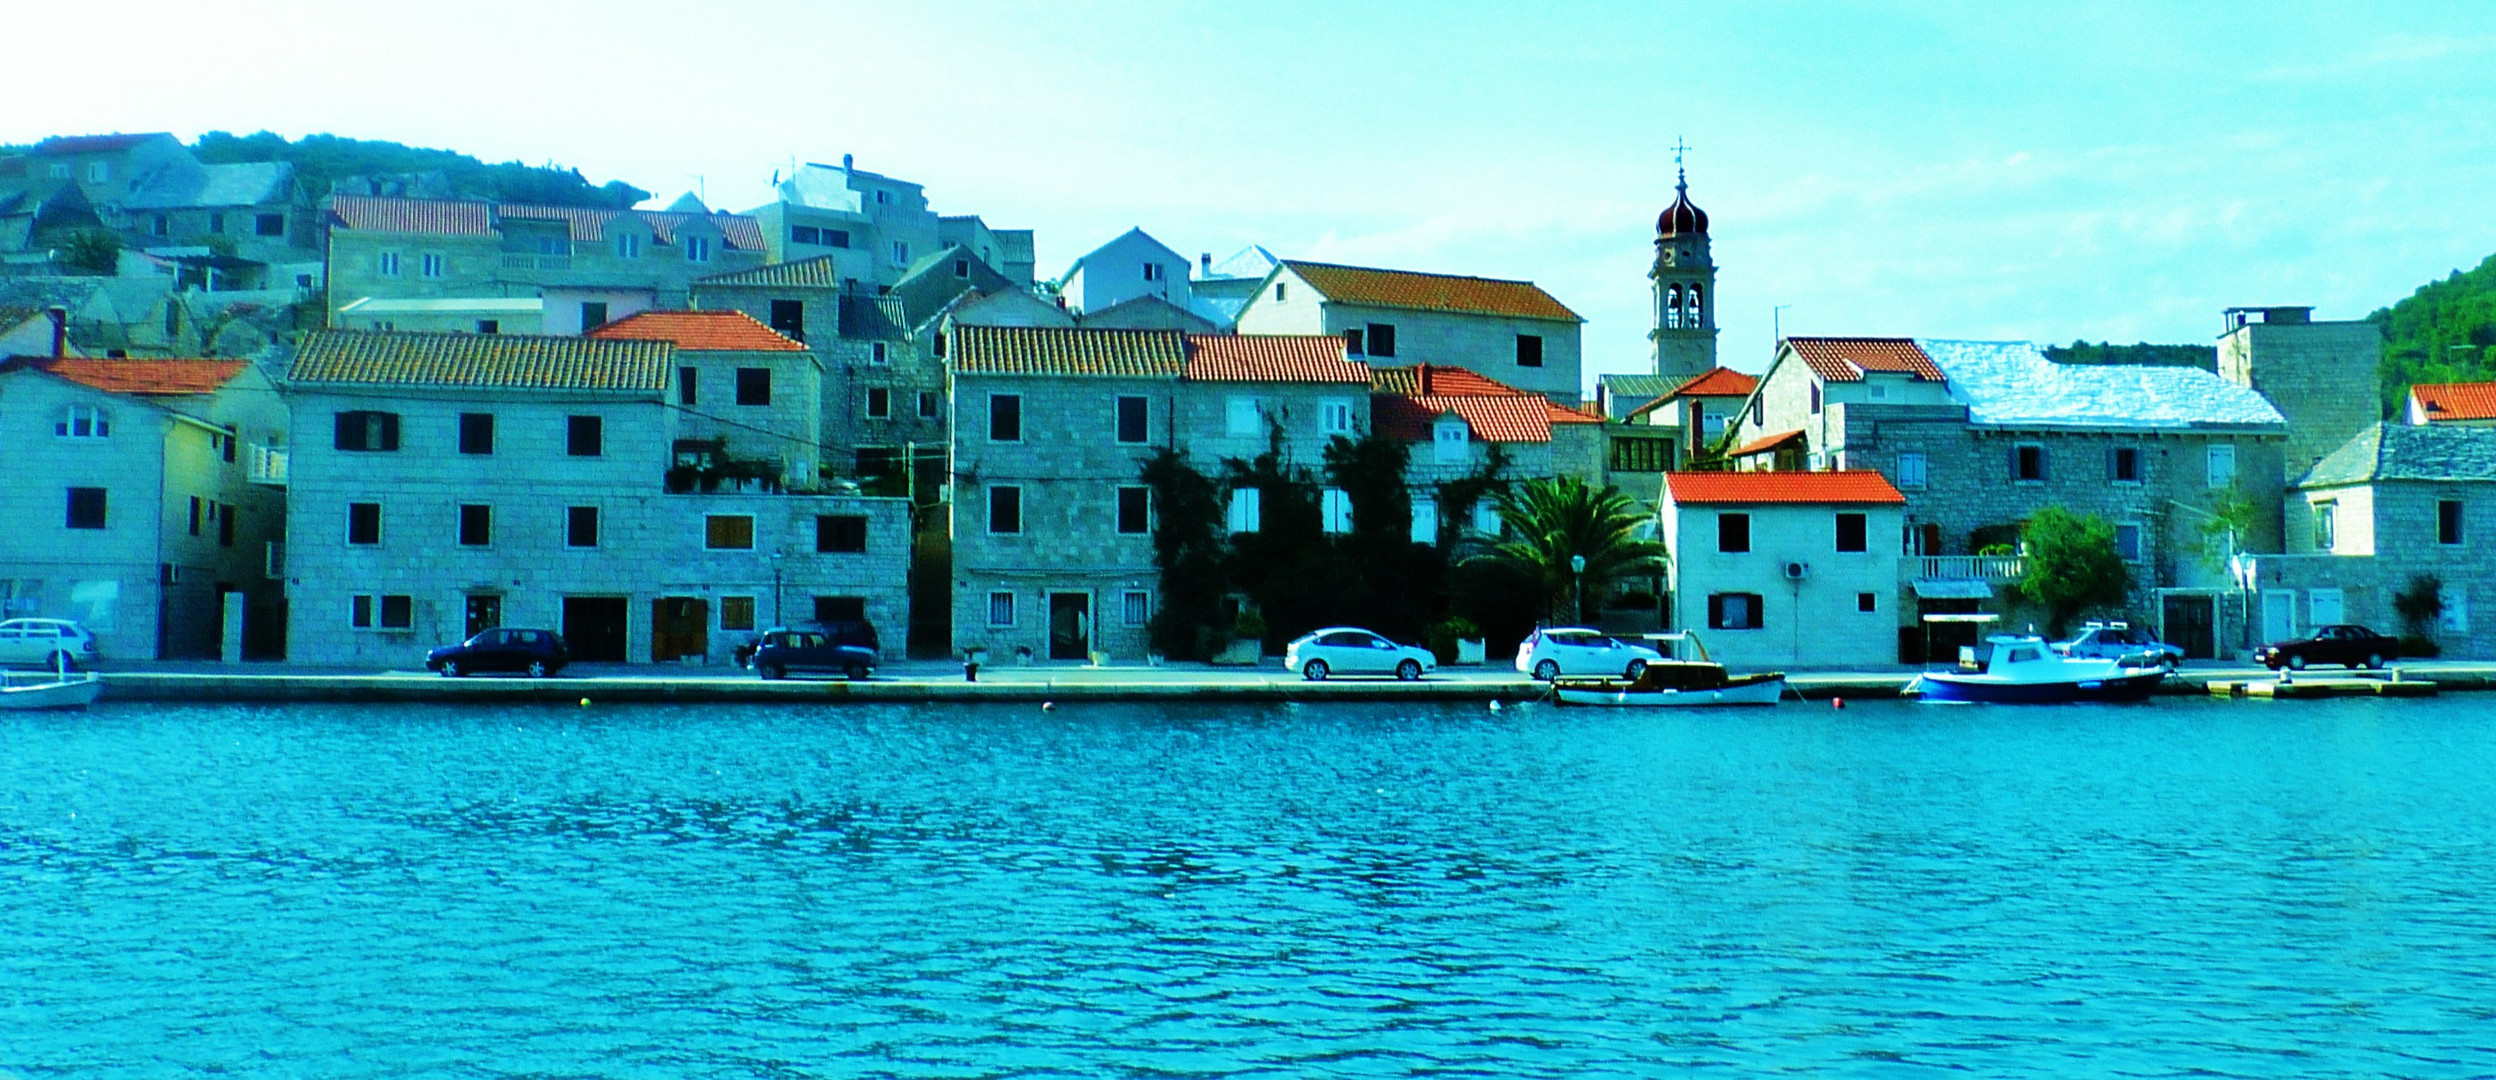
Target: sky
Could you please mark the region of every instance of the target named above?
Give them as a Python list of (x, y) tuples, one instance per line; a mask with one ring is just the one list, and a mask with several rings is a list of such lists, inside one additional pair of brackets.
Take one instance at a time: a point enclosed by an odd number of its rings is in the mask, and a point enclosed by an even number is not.
[(1784, 333), (1998, 339), (2209, 342), (2227, 305), (2316, 305), (2318, 318), (2358, 318), (2496, 249), (2496, 4), (2461, 2), (1737, 3), (1193, 3), (713, 2), (142, 3), (90, 0), (16, 13), (17, 39), (77, 41), (114, 26), (111, 48), (17, 48), (0, 110), (0, 143), (108, 131), (335, 133), (578, 168), (594, 183), (623, 178), (667, 202), (688, 189), (734, 211), (766, 202), (773, 170), (854, 154), (860, 168), (924, 184), (933, 208), (1036, 231), (1043, 275), (1135, 225), (1182, 252), (1225, 256), (1252, 242), (1291, 257), (1535, 281), (1583, 316), (1587, 373), (1647, 370), (1653, 218), (1672, 198), (1675, 141), (1686, 140), (1691, 197), (1711, 214), (1724, 363), (1756, 372)]

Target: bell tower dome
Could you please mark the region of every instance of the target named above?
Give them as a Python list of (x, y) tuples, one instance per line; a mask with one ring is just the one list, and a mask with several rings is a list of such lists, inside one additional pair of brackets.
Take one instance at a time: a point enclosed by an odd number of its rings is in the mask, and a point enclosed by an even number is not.
[(1715, 269), (1710, 254), (1707, 214), (1688, 199), (1686, 171), (1680, 167), (1681, 146), (1676, 145), (1676, 199), (1658, 217), (1655, 242), (1656, 254), (1650, 275), (1654, 296), (1654, 322), (1650, 335), (1655, 374), (1697, 376), (1717, 367)]

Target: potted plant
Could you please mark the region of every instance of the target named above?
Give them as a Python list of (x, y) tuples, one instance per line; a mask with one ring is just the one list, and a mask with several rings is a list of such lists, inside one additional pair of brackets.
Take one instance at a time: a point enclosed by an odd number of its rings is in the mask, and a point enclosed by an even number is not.
[(1262, 656), (1263, 644), (1262, 640), (1267, 628), (1260, 614), (1250, 608), (1243, 608), (1234, 621), (1230, 640), (1213, 658), (1212, 663), (1228, 665), (1254, 665)]

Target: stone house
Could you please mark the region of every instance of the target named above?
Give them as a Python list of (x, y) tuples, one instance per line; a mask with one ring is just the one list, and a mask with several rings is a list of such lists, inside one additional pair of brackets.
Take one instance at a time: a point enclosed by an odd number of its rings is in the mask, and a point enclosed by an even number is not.
[(798, 167), (788, 178), (776, 181), (775, 199), (746, 213), (758, 222), (770, 263), (791, 263), (820, 258), (832, 260), (832, 279), (864, 288), (895, 284), (934, 252), (957, 246), (1019, 287), (1029, 287), (1033, 279), (1033, 232), (992, 229), (976, 215), (938, 215), (930, 210), (922, 185), (858, 169), (849, 154), (837, 166), (810, 162)]
[(755, 218), (727, 214), (597, 209), (333, 194), (322, 206), (327, 229), (326, 279), (332, 313), (357, 299), (550, 298), (540, 325), (551, 334), (570, 333), (620, 317), (619, 303), (676, 309), (687, 307), (694, 279), (763, 263), (764, 237)]
[[(2496, 544), (2496, 428), (2478, 425), (2377, 423), (2360, 432), (2298, 479), (2287, 503), (2285, 555), (2257, 555), (2244, 566), (2242, 604), (2258, 612), (2259, 638), (2270, 642), (2307, 634), (2317, 627), (2351, 621), (2397, 636), (2424, 629), (2450, 658), (2496, 659), (2496, 620), (2475, 619), (2472, 608), (2496, 605)], [(2426, 627), (2408, 627), (2393, 605), (2396, 596), (2421, 586), (2426, 578), (2436, 579), (2442, 614)]]
[(2298, 477), (2381, 417), (2379, 398), (2382, 327), (2367, 321), (2317, 321), (2312, 318), (2313, 307), (2231, 307), (2224, 311), (2225, 329), (2217, 344), (2217, 371), (2225, 382), (2260, 393), (2285, 418), (2284, 475)]
[(557, 628), (580, 661), (725, 662), (738, 642), (770, 623), (866, 617), (887, 636), (893, 653), (908, 622), (909, 510), (900, 500), (739, 490), (672, 494), (665, 487), (683, 417), (671, 396), (682, 354), (673, 340), (326, 331), (308, 335), (291, 364), (289, 405), (303, 438), (291, 455), (287, 563), (289, 656), (310, 663), (410, 665), (428, 648), (497, 625)]
[(17, 481), (0, 486), (0, 516), (15, 524), (0, 534), (0, 614), (71, 617), (94, 631), (107, 658), (202, 658), (276, 655), (280, 596), (266, 571), (273, 542), (284, 535), (282, 450), (287, 418), (270, 379), (240, 360), (21, 357), (0, 362), (0, 441)]
[(1758, 383), (1755, 376), (1719, 367), (1696, 377), (1672, 377), (1677, 385), (1654, 399), (1625, 412), (1607, 428), (1607, 479), (1643, 502), (1660, 489), (1663, 473), (1685, 468), (1692, 459), (1706, 455), (1720, 440)]
[(317, 257), (320, 244), (313, 202), (289, 162), (202, 164), (192, 162), (168, 167), (148, 176), (135, 191), (105, 204), (105, 219), (134, 239), (136, 247), (230, 244), (234, 255), (265, 264), (283, 264)]
[(1375, 365), (1419, 363), (1462, 368), (1573, 407), (1581, 402), (1580, 317), (1533, 283), (1285, 260), (1272, 271), (1238, 313), (1236, 327), (1241, 334), (1331, 334), (1345, 337), (1352, 355)]
[(1570, 475), (1598, 485), (1604, 482), (1605, 425), (1597, 417), (1461, 368), (1423, 364), (1401, 367), (1372, 367), (1371, 418), (1377, 432), (1417, 443), (1407, 472), (1413, 498), (1415, 540), (1441, 543), (1462, 536), (1497, 535), (1501, 526), (1486, 499), (1464, 509), (1438, 506), (1440, 485), (1472, 476), (1514, 480)]
[(2437, 423), (2496, 426), (2496, 382), (2417, 384), (2410, 386), (2404, 408), (2405, 422), (2414, 426)]
[(1665, 475), (1661, 491), (1661, 536), (1671, 555), (1667, 571), (1670, 625), (1701, 630), (1710, 656), (1737, 668), (1801, 666), (1864, 667), (1895, 661), (1902, 614), (1897, 610), (1900, 555), (1896, 541), (1907, 499), (1877, 471), (1852, 470), (1812, 472), (1676, 472)]
[(812, 489), (819, 474), (823, 363), (808, 347), (738, 311), (645, 311), (602, 325), (583, 336), (600, 340), (647, 340), (671, 342), (676, 346), (669, 390), (677, 424), (670, 474), (670, 487), (703, 486), (698, 473), (741, 462), (767, 463), (779, 483), (798, 490)]
[(1080, 257), (1056, 283), (1056, 290), (1074, 314), (1099, 313), (1140, 298), (1156, 298), (1185, 313), (1192, 305), (1190, 260), (1138, 228), (1133, 228)]

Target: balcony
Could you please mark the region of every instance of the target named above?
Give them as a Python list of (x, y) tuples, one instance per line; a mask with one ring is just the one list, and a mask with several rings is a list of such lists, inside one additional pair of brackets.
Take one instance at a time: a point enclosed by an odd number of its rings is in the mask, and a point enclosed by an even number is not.
[(1910, 556), (1901, 560), (1902, 573), (1912, 579), (1972, 580), (1998, 584), (2021, 580), (2025, 575), (2025, 561), (2023, 556), (1976, 555), (1972, 556)]
[(254, 445), (249, 448), (247, 479), (252, 483), (282, 487), (288, 483), (289, 469), (289, 452), (282, 448), (263, 445)]
[(504, 269), (556, 271), (569, 271), (572, 267), (572, 256), (566, 255), (515, 253), (504, 253), (500, 264)]
[(268, 580), (279, 581), (284, 580), (284, 541), (269, 541), (265, 543), (264, 558), (264, 575)]

